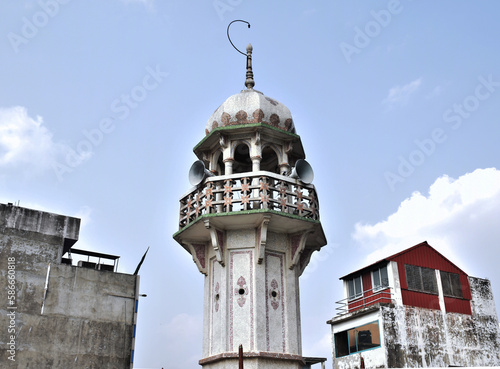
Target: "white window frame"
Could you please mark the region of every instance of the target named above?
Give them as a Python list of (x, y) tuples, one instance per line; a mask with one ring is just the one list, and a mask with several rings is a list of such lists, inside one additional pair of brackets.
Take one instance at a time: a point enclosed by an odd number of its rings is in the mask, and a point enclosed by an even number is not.
[[(360, 275), (360, 276), (346, 280), (346, 289), (348, 301), (353, 301), (363, 297), (364, 294), (363, 283), (362, 275)], [(354, 282), (355, 279), (359, 279), (358, 278), (360, 279), (361, 290), (359, 294), (357, 293), (356, 292), (356, 286)], [(349, 281), (353, 281), (354, 291), (355, 295), (351, 297), (349, 293)]]
[[(372, 287), (372, 291), (375, 292), (389, 288), (390, 288), (390, 283), (389, 270), (388, 265), (384, 265), (386, 266), (382, 266), (371, 272)], [(382, 277), (379, 271), (384, 268), (386, 269), (387, 279), (387, 284), (388, 285), (384, 286), (381, 284), (379, 287), (375, 286), (375, 281), (374, 274), (378, 272), (380, 281), (382, 281)]]

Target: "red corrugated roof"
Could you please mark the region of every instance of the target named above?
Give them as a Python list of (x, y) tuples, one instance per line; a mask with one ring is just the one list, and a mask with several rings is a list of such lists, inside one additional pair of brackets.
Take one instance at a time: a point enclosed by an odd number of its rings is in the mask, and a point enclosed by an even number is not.
[(391, 261), (401, 255), (412, 251), (418, 248), (423, 247), (428, 247), (438, 254), (447, 261), (463, 273), (467, 274), (464, 272), (452, 262), (440, 253), (425, 241), (402, 251), (382, 259), (369, 265), (348, 274), (344, 276), (339, 278), (341, 280), (346, 279), (357, 274), (361, 274), (368, 269), (369, 269), (378, 264)]

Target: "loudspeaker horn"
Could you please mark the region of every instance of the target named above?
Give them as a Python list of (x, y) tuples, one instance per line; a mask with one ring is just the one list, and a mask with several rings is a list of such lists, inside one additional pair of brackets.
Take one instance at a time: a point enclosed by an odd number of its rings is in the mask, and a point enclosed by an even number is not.
[(195, 186), (199, 185), (206, 177), (209, 177), (215, 175), (208, 170), (207, 170), (202, 160), (196, 160), (192, 165), (189, 171), (189, 181), (191, 185)]
[(307, 161), (303, 159), (299, 159), (296, 163), (294, 168), (293, 168), (291, 173), (289, 176), (292, 178), (296, 178), (306, 184), (310, 184), (313, 180), (314, 178), (314, 174), (313, 170), (311, 166)]

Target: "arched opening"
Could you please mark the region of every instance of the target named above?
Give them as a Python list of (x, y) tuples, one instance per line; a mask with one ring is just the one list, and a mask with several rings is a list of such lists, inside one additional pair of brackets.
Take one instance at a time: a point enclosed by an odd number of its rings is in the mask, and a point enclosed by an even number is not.
[(279, 174), (279, 164), (278, 157), (274, 149), (269, 146), (266, 146), (262, 151), (262, 159), (260, 165), (260, 169), (264, 171), (267, 171)]
[(252, 162), (250, 156), (249, 148), (246, 144), (242, 143), (237, 145), (234, 151), (233, 173), (237, 173), (250, 172), (252, 171)]

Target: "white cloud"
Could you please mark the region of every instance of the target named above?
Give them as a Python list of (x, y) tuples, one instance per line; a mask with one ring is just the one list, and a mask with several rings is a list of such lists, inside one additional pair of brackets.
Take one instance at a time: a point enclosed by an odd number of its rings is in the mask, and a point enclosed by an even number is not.
[(417, 192), (403, 201), (396, 212), (392, 214), (385, 220), (373, 225), (356, 223), (353, 237), (368, 254), (360, 267), (369, 264), (426, 240), (439, 251), (468, 273), (482, 273), (477, 277), (487, 277), (497, 273), (493, 261), (500, 257), (498, 245), (500, 241), (500, 228), (497, 223), (500, 218), (500, 171), (494, 168), (476, 170), (460, 177), (456, 180), (445, 175), (439, 178), (431, 185), (427, 196)]
[(417, 91), (421, 84), (423, 78), (419, 78), (403, 86), (398, 85), (391, 88), (388, 93), (387, 97), (381, 102), (390, 108), (392, 108), (398, 105), (406, 105), (408, 102), (411, 95), (416, 91)]
[[(39, 116), (33, 118), (28, 115), (26, 108), (19, 106), (5, 108), (0, 108), (0, 168), (5, 169), (23, 169), (26, 175), (50, 169), (57, 158), (68, 155), (72, 151), (70, 147), (65, 144), (53, 141), (53, 136), (49, 129), (44, 125), (43, 118)], [(77, 158), (82, 161), (87, 160), (91, 154), (83, 156)]]

